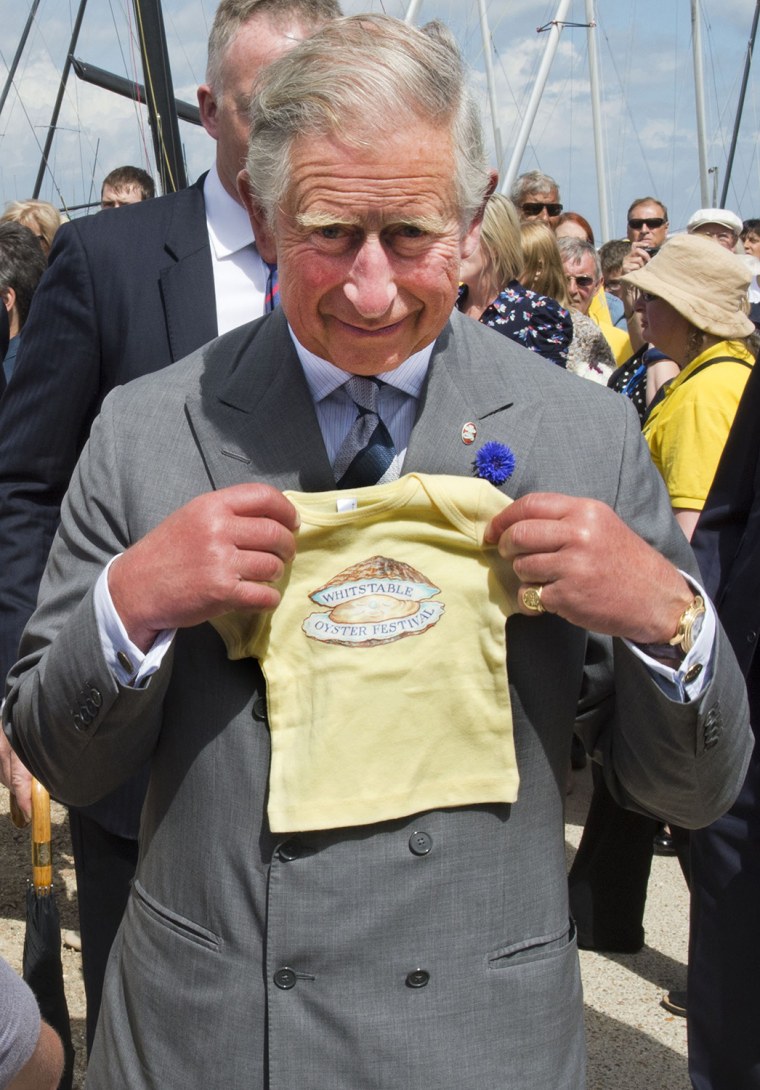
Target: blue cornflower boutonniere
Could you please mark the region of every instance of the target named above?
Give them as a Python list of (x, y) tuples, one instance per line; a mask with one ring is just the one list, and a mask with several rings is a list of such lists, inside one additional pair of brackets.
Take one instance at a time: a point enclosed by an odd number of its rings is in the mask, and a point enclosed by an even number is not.
[(473, 463), (476, 476), (487, 480), (492, 484), (496, 486), (502, 485), (513, 473), (516, 465), (516, 461), (514, 453), (509, 446), (495, 441), (488, 441), (477, 452)]

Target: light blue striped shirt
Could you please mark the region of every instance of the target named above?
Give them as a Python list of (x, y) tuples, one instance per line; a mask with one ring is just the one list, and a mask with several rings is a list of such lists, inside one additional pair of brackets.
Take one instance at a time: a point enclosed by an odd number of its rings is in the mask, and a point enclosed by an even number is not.
[[(290, 333), (310, 390), (330, 463), (334, 463), (337, 454), (357, 415), (357, 407), (343, 387), (352, 375), (314, 354), (302, 346), (289, 326)], [(397, 453), (392, 466), (400, 475), (413, 425), (416, 418), (419, 399), (427, 372), (433, 348), (432, 344), (414, 354), (395, 369), (378, 376), (382, 382), (379, 398), (379, 414), (390, 433)]]

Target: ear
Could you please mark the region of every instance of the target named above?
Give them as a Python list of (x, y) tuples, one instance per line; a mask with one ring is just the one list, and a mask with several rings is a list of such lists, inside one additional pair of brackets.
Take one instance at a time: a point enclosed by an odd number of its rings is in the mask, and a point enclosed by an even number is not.
[(251, 192), (247, 170), (241, 170), (237, 177), (237, 186), (241, 201), (249, 216), (252, 226), (257, 249), (262, 258), (269, 264), (277, 264), (277, 253), (274, 233), (267, 217), (261, 205)]
[(479, 242), (481, 226), (486, 202), (495, 190), (498, 180), (498, 173), (493, 169), (489, 173), (489, 181), (483, 201), (471, 223), (464, 235), (461, 246), (461, 258), (466, 258), (472, 255), (476, 249)]
[(0, 296), (2, 296), (3, 303), (8, 314), (11, 315), (14, 309), (16, 302), (16, 293), (13, 287), (8, 286), (0, 291)]
[(204, 128), (207, 132), (214, 140), (218, 140), (218, 109), (216, 99), (214, 93), (208, 84), (201, 84), (197, 90), (197, 96), (200, 114), (201, 122)]

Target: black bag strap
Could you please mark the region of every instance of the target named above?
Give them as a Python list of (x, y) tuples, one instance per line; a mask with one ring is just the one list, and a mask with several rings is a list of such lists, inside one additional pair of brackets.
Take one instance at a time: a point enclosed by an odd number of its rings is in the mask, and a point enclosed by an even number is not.
[[(691, 372), (684, 380), (684, 384), (706, 368), (714, 364), (721, 362), (736, 362), (748, 368), (754, 366), (751, 362), (739, 357), (729, 356), (720, 356), (704, 361)], [(657, 391), (648, 408), (645, 420), (648, 419), (652, 411), (664, 398), (666, 390), (674, 380), (674, 377), (665, 381)]]

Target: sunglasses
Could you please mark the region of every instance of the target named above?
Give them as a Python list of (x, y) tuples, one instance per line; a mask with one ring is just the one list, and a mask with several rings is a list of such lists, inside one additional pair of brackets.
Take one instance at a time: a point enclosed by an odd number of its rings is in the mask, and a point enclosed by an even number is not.
[(554, 217), (559, 216), (562, 212), (564, 206), (560, 203), (530, 202), (526, 202), (521, 205), (522, 211), (528, 216), (538, 216), (545, 209), (550, 217)]
[(651, 229), (656, 229), (662, 227), (666, 222), (664, 217), (645, 218), (644, 219), (636, 218), (628, 220), (628, 226), (635, 230), (640, 230), (645, 226)]
[(574, 280), (577, 286), (582, 289), (587, 289), (596, 283), (593, 277), (587, 276), (579, 276), (577, 277), (570, 274), (566, 274), (566, 278), (568, 282)]

